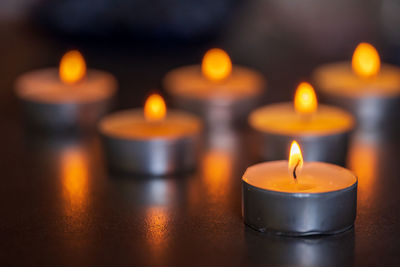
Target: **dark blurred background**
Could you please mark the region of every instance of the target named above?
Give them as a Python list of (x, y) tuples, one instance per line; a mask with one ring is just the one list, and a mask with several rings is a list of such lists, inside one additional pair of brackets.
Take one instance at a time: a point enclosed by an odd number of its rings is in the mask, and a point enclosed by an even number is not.
[[(268, 90), (263, 103), (290, 100), (298, 82), (309, 78), (312, 70), (321, 63), (337, 60), (349, 60), (358, 42), (367, 41), (377, 47), (383, 61), (400, 65), (400, 0), (102, 0), (0, 0), (0, 120), (2, 124), (0, 135), (0, 167), (2, 171), (0, 190), (0, 265), (19, 265), (62, 266), (143, 264), (165, 266), (237, 266), (241, 265), (322, 266), (399, 266), (400, 233), (398, 155), (400, 144), (398, 138), (375, 140), (356, 140), (351, 147), (348, 165), (359, 177), (358, 211), (355, 229), (343, 234), (324, 238), (285, 238), (260, 234), (244, 226), (241, 216), (241, 190), (240, 177), (247, 166), (253, 163), (242, 150), (242, 137), (224, 135), (216, 141), (217, 147), (205, 151), (197, 172), (185, 177), (152, 180), (135, 177), (116, 179), (105, 170), (104, 156), (97, 136), (78, 139), (67, 137), (31, 136), (24, 132), (17, 100), (13, 92), (13, 85), (17, 76), (29, 70), (57, 65), (63, 53), (72, 48), (81, 50), (89, 67), (107, 70), (113, 73), (120, 83), (116, 108), (121, 109), (142, 105), (149, 90), (160, 89), (163, 74), (175, 67), (199, 62), (208, 48), (217, 47), (227, 50), (235, 64), (243, 64), (259, 70), (267, 77)], [(223, 143), (231, 141), (239, 144), (227, 149)]]
[(281, 93), (274, 93), (267, 97), (268, 101), (290, 99), (297, 81), (308, 78), (311, 70), (320, 63), (335, 60), (349, 59), (357, 43), (361, 41), (368, 41), (377, 47), (384, 61), (396, 64), (400, 63), (400, 31), (398, 26), (400, 22), (400, 2), (396, 0), (304, 0), (300, 1), (280, 0), (253, 0), (249, 1), (235, 0), (134, 0), (4, 0), (0, 2), (1, 74), (5, 87), (1, 93), (10, 93), (13, 81), (18, 74), (31, 69), (57, 65), (62, 54), (68, 49), (76, 48), (82, 51), (90, 67), (102, 68), (113, 72), (121, 82), (121, 90), (119, 96), (121, 107), (143, 104), (141, 98), (129, 99), (129, 91), (146, 92), (150, 89), (160, 88), (160, 81), (165, 72), (176, 66), (200, 62), (202, 56), (207, 49), (217, 46), (228, 51), (234, 63), (247, 65), (258, 69), (266, 75), (270, 89)]

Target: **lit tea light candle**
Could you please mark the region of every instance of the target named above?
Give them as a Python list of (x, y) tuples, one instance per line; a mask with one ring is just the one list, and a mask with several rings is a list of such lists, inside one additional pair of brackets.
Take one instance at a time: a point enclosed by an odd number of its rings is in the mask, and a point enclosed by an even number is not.
[(359, 128), (366, 130), (378, 129), (391, 124), (387, 122), (394, 121), (398, 118), (400, 103), (400, 68), (387, 64), (381, 64), (379, 55), (376, 49), (371, 45), (367, 43), (360, 43), (355, 50), (351, 62), (340, 62), (324, 65), (316, 69), (313, 75), (316, 86), (321, 96), (325, 102), (340, 106), (352, 112), (356, 116)]
[(193, 112), (202, 116), (210, 127), (221, 127), (221, 124), (228, 125), (243, 123), (251, 109), (258, 103), (260, 97), (264, 92), (266, 83), (262, 75), (256, 71), (241, 66), (233, 65), (229, 56), (226, 52), (220, 49), (215, 48), (208, 51), (205, 55), (201, 65), (195, 65), (182, 67), (169, 72), (165, 77), (163, 83), (165, 88), (179, 107)]
[(295, 94), (294, 103), (280, 103), (264, 106), (252, 112), (249, 117), (249, 124), (256, 132), (260, 138), (258, 147), (259, 155), (263, 160), (281, 160), (286, 158), (287, 145), (294, 139), (298, 140), (305, 149), (305, 159), (309, 161), (323, 161), (338, 164), (344, 164), (346, 159), (349, 137), (354, 125), (354, 120), (351, 114), (336, 107), (324, 105), (318, 105), (316, 95), (312, 86), (308, 83), (302, 82), (298, 87)]
[(339, 166), (321, 162), (303, 162), (301, 151), (298, 144), (295, 140), (291, 146), (289, 160), (267, 162), (254, 165), (248, 168), (242, 177), (243, 193), (243, 200), (242, 198), (244, 222), (251, 227), (262, 232), (270, 231), (279, 234), (299, 236), (306, 235), (339, 233), (352, 227), (356, 218), (357, 195), (357, 178), (352, 172)]
[(100, 117), (107, 112), (110, 106), (112, 98), (116, 92), (117, 84), (116, 79), (110, 74), (106, 72), (92, 69), (87, 70), (85, 61), (82, 55), (78, 51), (74, 50), (66, 53), (62, 58), (60, 64), (59, 69), (53, 68), (39, 70), (28, 72), (17, 79), (16, 84), (16, 92), (18, 97), (22, 101), (25, 115), (30, 124), (44, 128), (58, 130), (64, 130), (70, 128), (94, 126)]
[(197, 152), (201, 130), (201, 123), (199, 119), (193, 115), (184, 112), (173, 110), (167, 110), (164, 100), (159, 94), (152, 94), (147, 99), (144, 106), (144, 110), (138, 109), (121, 111), (108, 115), (100, 121), (99, 128), (103, 138), (107, 158), (111, 168), (118, 171), (155, 175), (164, 175), (193, 169), (196, 163), (198, 154)]

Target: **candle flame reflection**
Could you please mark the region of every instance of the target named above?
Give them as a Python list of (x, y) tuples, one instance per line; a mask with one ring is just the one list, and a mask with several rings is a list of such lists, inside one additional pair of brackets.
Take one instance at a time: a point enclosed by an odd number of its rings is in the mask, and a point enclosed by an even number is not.
[(209, 192), (212, 197), (219, 197), (225, 194), (228, 187), (229, 179), (231, 177), (233, 170), (233, 160), (231, 155), (228, 151), (216, 150), (210, 150), (204, 155), (202, 163), (202, 170), (204, 179), (207, 188)]
[(89, 171), (88, 164), (88, 160), (84, 152), (80, 149), (75, 147), (71, 147), (62, 153), (61, 164), (63, 192), (65, 207), (66, 215), (77, 219), (81, 217), (85, 210), (87, 204), (88, 186)]
[(368, 78), (373, 77), (379, 73), (380, 67), (380, 58), (378, 53), (376, 49), (371, 44), (367, 43), (360, 43), (356, 48), (353, 54), (352, 61), (352, 67), (354, 72), (359, 76), (363, 78)]
[(378, 166), (378, 160), (377, 149), (376, 144), (369, 142), (364, 142), (361, 141), (353, 143), (349, 152), (349, 166), (352, 171), (357, 175), (358, 179), (358, 185), (360, 193), (359, 196), (362, 201), (368, 200), (376, 188), (374, 185), (376, 178)]
[(59, 76), (62, 82), (66, 83), (67, 84), (71, 84), (76, 83), (82, 80), (86, 74), (86, 64), (84, 59), (82, 55), (79, 51), (75, 50), (74, 50), (67, 52), (62, 58), (59, 67)]
[(211, 49), (204, 55), (202, 63), (202, 72), (204, 76), (208, 79), (212, 81), (220, 81), (226, 78), (231, 74), (232, 70), (232, 64), (229, 55), (222, 49), (215, 48)]
[(166, 115), (167, 110), (166, 105), (164, 100), (160, 95), (156, 94), (151, 94), (147, 99), (144, 106), (144, 115), (146, 120), (149, 121), (159, 121), (164, 119)]
[(290, 150), (288, 166), (290, 175), (292, 175), (294, 179), (297, 179), (297, 175), (300, 173), (303, 166), (303, 159), (301, 150), (299, 144), (295, 140), (291, 143)]
[(153, 255), (152, 260), (158, 264), (165, 263), (165, 257), (168, 255), (167, 250), (169, 246), (169, 216), (166, 208), (154, 206), (150, 207), (146, 210), (146, 216), (145, 220), (146, 224), (146, 239)]
[(309, 83), (303, 82), (298, 85), (298, 86), (296, 90), (294, 101), (294, 103), (295, 111), (299, 113), (300, 114), (310, 114), (314, 113), (317, 109), (318, 104), (317, 99), (315, 92), (313, 88)]

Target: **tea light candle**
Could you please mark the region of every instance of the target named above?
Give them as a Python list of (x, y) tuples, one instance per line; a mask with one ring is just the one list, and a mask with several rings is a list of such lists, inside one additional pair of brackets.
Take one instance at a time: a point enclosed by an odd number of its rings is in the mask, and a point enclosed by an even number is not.
[(171, 110), (167, 112), (165, 103), (162, 97), (156, 94), (151, 94), (147, 100), (144, 107), (144, 111), (140, 109), (127, 110), (114, 113), (107, 116), (100, 121), (99, 128), (103, 141), (109, 165), (114, 170), (133, 173), (138, 173), (156, 176), (191, 170), (195, 167), (201, 127), (201, 122), (197, 117), (184, 112)]
[(116, 79), (110, 74), (106, 72), (97, 70), (86, 70), (86, 64), (83, 57), (78, 51), (74, 50), (66, 53), (62, 58), (60, 63), (59, 70), (52, 68), (33, 71), (27, 73), (18, 78), (16, 82), (16, 93), (18, 97), (22, 102), (25, 116), (27, 120), (31, 125), (38, 126), (43, 129), (62, 130), (70, 128), (93, 126), (101, 116), (107, 112), (110, 106), (112, 98), (116, 92), (117, 84)]
[(317, 99), (313, 88), (310, 84), (303, 82), (297, 88), (294, 101), (294, 105), (291, 103), (281, 103), (269, 105), (260, 108), (252, 112), (249, 117), (249, 124), (255, 131), (259, 139), (258, 146), (259, 156), (265, 160), (281, 160), (286, 158), (287, 144), (294, 139), (298, 140), (305, 149), (305, 154), (304, 156), (307, 161), (323, 161), (337, 164), (344, 165), (346, 158), (350, 133), (353, 128), (354, 122), (352, 115), (345, 111), (335, 107), (324, 105), (318, 105)]
[(278, 234), (298, 236), (321, 234), (335, 234), (346, 230), (352, 227), (356, 218), (357, 195), (357, 178), (351, 171), (335, 165), (321, 162), (303, 162), (300, 147), (295, 140), (291, 145), (289, 161), (275, 161), (262, 163), (251, 166), (245, 172), (242, 178), (243, 194), (242, 198), (244, 222), (251, 227), (262, 232), (270, 231)]
[(355, 50), (353, 55), (352, 62), (340, 62), (324, 65), (316, 69), (313, 75), (316, 87), (324, 101), (328, 103), (340, 106), (352, 112), (356, 117), (360, 128), (364, 130), (372, 130), (381, 128), (390, 125), (390, 122), (396, 121), (400, 112), (400, 68), (387, 64), (381, 64), (378, 52), (373, 46), (367, 43), (360, 43)]
[(260, 96), (264, 93), (265, 81), (261, 74), (248, 68), (232, 65), (229, 55), (224, 51), (220, 49), (211, 49), (205, 55), (201, 65), (186, 66), (173, 70), (166, 75), (163, 82), (164, 87), (172, 97), (176, 105), (184, 109), (198, 114), (204, 118), (208, 126), (214, 128), (221, 127), (221, 123), (226, 125), (239, 124), (245, 122), (247, 116), (251, 109), (258, 103)]

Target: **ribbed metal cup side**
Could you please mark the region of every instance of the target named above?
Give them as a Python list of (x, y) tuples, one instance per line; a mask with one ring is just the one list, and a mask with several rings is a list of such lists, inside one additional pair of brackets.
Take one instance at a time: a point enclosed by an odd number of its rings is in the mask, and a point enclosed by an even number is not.
[(112, 105), (113, 99), (111, 96), (110, 98), (104, 99), (98, 101), (81, 103), (77, 102), (59, 103), (55, 104), (51, 103), (37, 102), (26, 99), (21, 99), (24, 118), (28, 125), (42, 129), (57, 131), (78, 128), (90, 128), (94, 127), (99, 119), (109, 111)]
[(103, 135), (102, 138), (108, 163), (111, 169), (124, 172), (135, 173), (158, 176), (187, 171), (194, 169), (197, 161), (200, 137), (197, 135), (186, 136), (172, 139), (168, 138), (162, 139), (121, 139)]
[(272, 133), (260, 132), (255, 130), (257, 145), (258, 156), (263, 160), (267, 161), (288, 159), (289, 151), (291, 142), (294, 140), (298, 141), (302, 149), (303, 157), (305, 161), (321, 161), (344, 166), (346, 161), (351, 131), (342, 132), (334, 134), (320, 135), (280, 135)]
[(379, 130), (383, 128), (391, 127), (392, 124), (400, 119), (400, 96), (381, 97), (377, 96), (347, 97), (343, 95), (333, 94), (320, 90), (319, 94), (321, 102), (341, 107), (350, 112), (356, 117), (357, 125), (357, 129), (368, 131)]
[(253, 186), (242, 180), (243, 190), (242, 206), (243, 212), (244, 222), (251, 227), (261, 232), (265, 232), (270, 231), (279, 234), (293, 236), (301, 236), (323, 234), (333, 234), (341, 232), (352, 227), (356, 217), (357, 195), (357, 182), (349, 187), (341, 190), (323, 193), (285, 193), (261, 189)]
[(247, 121), (247, 117), (254, 108), (259, 105), (260, 101), (261, 92), (258, 94), (239, 99), (217, 99), (213, 100), (205, 99), (197, 99), (176, 95), (172, 95), (172, 99), (175, 106), (181, 109), (186, 110), (203, 118), (204, 119), (206, 128), (211, 129), (215, 129), (226, 126), (242, 127), (246, 125)]

